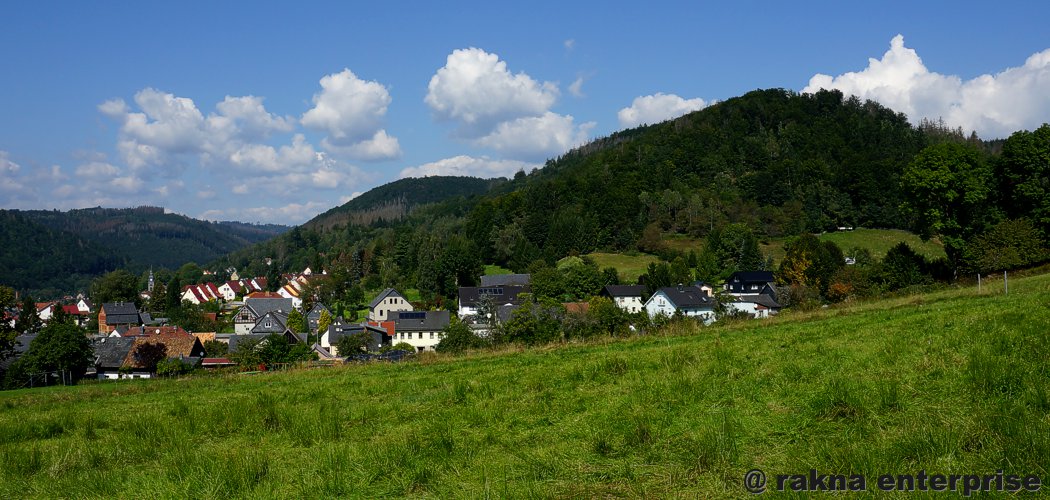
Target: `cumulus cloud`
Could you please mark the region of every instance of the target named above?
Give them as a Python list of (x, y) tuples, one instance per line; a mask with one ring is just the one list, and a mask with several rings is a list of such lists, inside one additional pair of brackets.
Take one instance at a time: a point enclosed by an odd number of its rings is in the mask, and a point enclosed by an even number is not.
[(820, 74), (813, 76), (803, 92), (815, 92), (821, 89), (834, 89), (866, 99), (874, 100), (896, 111), (905, 113), (914, 124), (925, 118), (933, 120), (942, 118), (951, 126), (975, 131), (984, 138), (1004, 137), (1017, 130), (1037, 128), (1050, 114), (1050, 58), (1050, 49), (1034, 54), (1027, 59), (1023, 66), (1008, 68), (994, 75), (986, 74), (964, 82), (960, 77), (930, 71), (914, 49), (905, 47), (903, 35), (897, 35), (891, 40), (889, 50), (879, 59), (870, 58), (867, 68), (858, 72), (850, 72), (835, 76)]
[(619, 124), (625, 128), (633, 127), (643, 124), (654, 124), (678, 117), (688, 113), (702, 109), (709, 104), (700, 98), (686, 99), (674, 94), (658, 93), (651, 95), (636, 97), (633, 101), (631, 106), (621, 109), (618, 113)]
[(560, 154), (587, 141), (589, 131), (595, 126), (595, 122), (589, 122), (576, 127), (572, 116), (548, 112), (538, 117), (525, 117), (510, 121), (500, 123), (492, 133), (475, 141), (478, 146), (490, 148), (515, 158), (539, 160)]
[(115, 177), (120, 173), (120, 169), (116, 166), (102, 161), (95, 161), (78, 166), (75, 170), (75, 176), (86, 178), (111, 177)]
[(330, 151), (348, 154), (361, 160), (379, 160), (400, 157), (400, 148), (396, 138), (390, 137), (382, 127), (391, 98), (386, 87), (375, 81), (366, 81), (359, 78), (348, 68), (341, 72), (328, 75), (319, 80), (323, 90), (313, 96), (314, 107), (303, 114), (301, 122), (305, 127), (327, 133), (322, 145)]
[(507, 68), (507, 64), (496, 55), (477, 48), (457, 49), (447, 57), (446, 65), (438, 70), (429, 83), (425, 102), (439, 119), (459, 122), (461, 126), (460, 132), (469, 137), (484, 136), (499, 122), (526, 116), (538, 116), (544, 114), (555, 102), (559, 93), (556, 85), (551, 82), (538, 82), (525, 73), (512, 74)]
[(586, 139), (592, 123), (574, 125), (572, 116), (555, 114), (550, 110), (559, 96), (558, 86), (551, 82), (540, 82), (523, 72), (513, 74), (499, 56), (477, 48), (454, 50), (447, 58), (446, 65), (438, 70), (430, 80), (425, 101), (437, 119), (458, 123), (455, 135), (478, 147), (492, 149), (515, 159), (532, 161), (562, 153), (577, 143)]
[(527, 172), (543, 166), (539, 164), (513, 160), (496, 160), (485, 157), (474, 157), (461, 155), (458, 156), (403, 169), (400, 174), (400, 178), (413, 177), (444, 176), (468, 176), (485, 178), (504, 177), (512, 177), (519, 169)]

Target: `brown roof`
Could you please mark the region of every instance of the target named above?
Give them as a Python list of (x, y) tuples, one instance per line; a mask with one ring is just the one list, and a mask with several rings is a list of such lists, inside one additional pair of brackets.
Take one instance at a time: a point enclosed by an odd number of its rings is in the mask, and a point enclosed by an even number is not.
[(203, 344), (203, 343), (208, 341), (212, 341), (216, 339), (216, 332), (197, 332), (192, 334), (195, 337)]
[(129, 329), (123, 336), (128, 337), (155, 337), (159, 335), (169, 335), (190, 336), (190, 334), (178, 326), (155, 326), (145, 327), (137, 326)]
[(150, 343), (161, 343), (167, 346), (167, 357), (170, 358), (182, 356), (189, 357), (195, 354), (199, 355), (203, 353), (203, 349), (199, 340), (194, 335), (170, 334), (161, 334), (148, 337), (135, 337), (133, 345), (124, 361), (124, 366), (135, 368), (144, 368), (135, 359), (135, 352), (139, 345)]
[(283, 298), (281, 295), (275, 292), (254, 292), (250, 294), (245, 298)]
[(565, 308), (567, 312), (572, 313), (586, 314), (589, 310), (589, 302), (571, 302), (569, 303), (564, 303), (562, 304)]

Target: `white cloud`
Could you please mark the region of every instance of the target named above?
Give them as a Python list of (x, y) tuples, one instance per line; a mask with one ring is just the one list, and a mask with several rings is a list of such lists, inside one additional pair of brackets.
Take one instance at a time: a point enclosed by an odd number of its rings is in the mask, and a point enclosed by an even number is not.
[(75, 175), (79, 177), (90, 178), (99, 178), (104, 177), (109, 178), (117, 176), (120, 172), (119, 168), (111, 164), (99, 161), (95, 161), (78, 166), (75, 170)]
[(142, 180), (133, 176), (123, 176), (121, 177), (115, 177), (109, 181), (109, 185), (118, 192), (125, 193), (135, 193), (140, 191), (145, 183)]
[(319, 80), (323, 90), (313, 96), (314, 107), (302, 115), (301, 122), (305, 127), (327, 133), (323, 146), (330, 151), (344, 153), (358, 159), (369, 160), (391, 159), (400, 156), (400, 148), (396, 139), (389, 136), (381, 129), (391, 98), (387, 88), (378, 82), (362, 80), (347, 68), (341, 72), (327, 75)]
[(327, 151), (364, 161), (374, 161), (394, 159), (401, 157), (401, 151), (398, 139), (387, 134), (385, 130), (381, 129), (375, 133), (371, 139), (365, 140), (349, 146), (341, 146), (331, 142), (326, 138), (322, 140), (322, 147)]
[(974, 130), (984, 138), (1005, 137), (1017, 130), (1037, 128), (1050, 114), (1050, 49), (1034, 54), (1028, 58), (1023, 66), (1009, 68), (994, 75), (985, 74), (966, 81), (955, 75), (945, 75), (930, 71), (914, 49), (905, 47), (903, 35), (898, 35), (890, 41), (890, 49), (879, 59), (870, 58), (867, 68), (858, 72), (850, 72), (834, 77), (822, 74), (814, 75), (802, 92), (815, 92), (822, 88), (839, 90), (846, 94), (876, 101), (896, 111), (905, 113), (914, 124), (925, 118), (935, 120), (942, 117), (948, 125), (961, 127), (966, 131)]
[(330, 208), (335, 205), (324, 201), (310, 201), (303, 203), (291, 203), (278, 206), (263, 206), (255, 207), (216, 209), (208, 210), (200, 214), (201, 219), (214, 220), (234, 220), (284, 224), (301, 224), (321, 212)]
[(568, 87), (570, 94), (577, 98), (585, 96), (582, 91), (582, 86), (584, 82), (584, 77), (580, 76)]
[(444, 176), (466, 176), (486, 178), (501, 177), (512, 177), (518, 170), (530, 171), (543, 166), (539, 164), (513, 160), (494, 160), (487, 157), (474, 157), (462, 155), (404, 169), (400, 172), (400, 178), (413, 177)]
[(249, 141), (254, 141), (266, 139), (274, 132), (291, 132), (295, 127), (293, 118), (287, 117), (278, 117), (266, 111), (260, 97), (250, 96), (236, 97), (226, 96), (224, 100), (215, 106), (219, 113), (208, 117), (208, 128), (216, 133), (220, 134), (220, 140), (226, 140), (237, 139)]
[(568, 50), (570, 50), (574, 49), (576, 43), (575, 39), (566, 39), (563, 43), (564, 47)]
[(466, 137), (476, 137), (486, 135), (497, 123), (527, 116), (539, 116), (545, 113), (555, 102), (559, 93), (556, 84), (549, 82), (538, 82), (525, 73), (512, 74), (508, 71), (506, 63), (497, 56), (476, 48), (454, 50), (447, 58), (446, 65), (438, 70), (430, 80), (425, 101), (439, 119), (460, 122), (460, 133)]
[(709, 104), (700, 98), (686, 99), (674, 94), (657, 93), (652, 95), (636, 97), (633, 101), (631, 106), (620, 110), (618, 116), (620, 126), (626, 128), (633, 127), (643, 124), (654, 124), (678, 117), (688, 113), (702, 109)]
[(492, 133), (475, 141), (478, 146), (490, 148), (515, 158), (539, 160), (555, 156), (583, 143), (587, 140), (589, 131), (596, 125), (593, 121), (576, 127), (571, 116), (548, 112), (538, 117), (526, 117), (506, 122), (500, 123)]

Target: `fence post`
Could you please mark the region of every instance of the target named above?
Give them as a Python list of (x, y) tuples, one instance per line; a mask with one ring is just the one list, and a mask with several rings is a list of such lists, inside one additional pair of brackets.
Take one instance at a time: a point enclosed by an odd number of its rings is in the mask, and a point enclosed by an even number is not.
[(981, 291), (981, 276), (979, 272), (977, 275), (978, 283), (977, 281), (978, 287), (978, 293), (982, 292)]
[(1004, 294), (1008, 295), (1008, 278), (1007, 271), (1004, 271)]

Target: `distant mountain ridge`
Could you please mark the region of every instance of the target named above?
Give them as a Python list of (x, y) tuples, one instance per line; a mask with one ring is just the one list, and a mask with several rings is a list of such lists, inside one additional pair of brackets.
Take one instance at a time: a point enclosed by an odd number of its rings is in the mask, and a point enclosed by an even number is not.
[(65, 211), (50, 210), (0, 210), (0, 283), (44, 296), (63, 291), (83, 290), (92, 277), (120, 267), (137, 273), (154, 266), (175, 269), (188, 262), (206, 263), (226, 254), (281, 234), (290, 228), (278, 225), (257, 225), (231, 221), (221, 222), (202, 221), (174, 213), (165, 213), (164, 208), (144, 206), (133, 208), (90, 208)]

